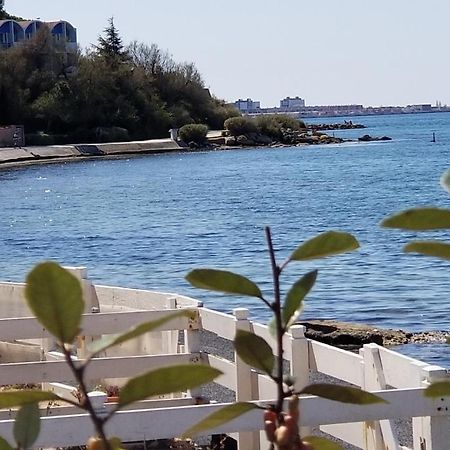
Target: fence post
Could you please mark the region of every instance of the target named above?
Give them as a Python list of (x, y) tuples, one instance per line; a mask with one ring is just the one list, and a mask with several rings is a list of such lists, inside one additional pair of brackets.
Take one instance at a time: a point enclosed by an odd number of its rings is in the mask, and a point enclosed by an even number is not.
[[(250, 401), (254, 399), (252, 389), (252, 369), (245, 362), (241, 360), (235, 351), (236, 379), (236, 401), (241, 402)], [(238, 445), (239, 450), (255, 450), (259, 449), (259, 432), (239, 432)], [(238, 330), (251, 331), (251, 324), (248, 319), (249, 315), (249, 310), (244, 308), (237, 308), (232, 311), (235, 317), (235, 329)]]
[[(185, 352), (189, 354), (200, 354), (201, 350), (201, 341), (199, 325), (199, 313), (197, 309), (197, 314), (196, 319), (190, 322), (190, 328), (184, 332), (184, 344)], [(193, 398), (197, 398), (201, 397), (202, 393), (201, 387), (193, 389), (189, 390), (189, 395)], [(200, 357), (192, 355), (192, 363), (200, 362)]]
[[(294, 377), (295, 381), (294, 387), (295, 391), (299, 391), (309, 384), (310, 379), (309, 366), (309, 348), (308, 341), (305, 337), (305, 326), (301, 325), (295, 325), (290, 328), (291, 339), (290, 340), (291, 349), (290, 371), (290, 375)], [(301, 436), (309, 435), (313, 432), (310, 427), (300, 427)]]
[[(450, 442), (450, 398), (448, 397), (438, 397), (435, 399), (436, 411), (436, 415), (429, 417), (413, 418), (413, 446), (414, 450), (439, 450), (449, 448)], [(435, 366), (427, 366), (422, 369), (423, 377), (422, 386), (426, 387), (435, 382), (449, 379), (447, 371), (444, 368)]]
[(88, 393), (88, 396), (90, 400), (94, 410), (97, 416), (102, 417), (103, 417), (107, 414), (106, 407), (107, 395), (105, 392), (97, 391), (92, 391)]
[[(367, 344), (363, 346), (362, 354), (364, 363), (364, 375), (363, 380), (364, 384), (363, 388), (368, 391), (383, 390), (387, 388), (387, 386), (380, 354), (380, 347), (376, 344)], [(400, 445), (396, 434), (389, 419), (376, 421), (364, 422), (364, 430), (367, 450), (374, 450), (379, 448), (400, 449)]]

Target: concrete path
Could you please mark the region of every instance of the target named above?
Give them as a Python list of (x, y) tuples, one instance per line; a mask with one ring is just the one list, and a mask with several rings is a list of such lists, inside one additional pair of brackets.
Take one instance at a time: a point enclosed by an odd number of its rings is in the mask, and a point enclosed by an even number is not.
[(10, 148), (0, 148), (0, 166), (9, 166), (56, 161), (64, 161), (81, 158), (104, 157), (111, 157), (123, 155), (159, 153), (184, 150), (184, 148), (176, 142), (170, 139), (156, 139), (153, 140), (126, 142), (94, 144), (86, 144), (51, 146), (37, 146)]

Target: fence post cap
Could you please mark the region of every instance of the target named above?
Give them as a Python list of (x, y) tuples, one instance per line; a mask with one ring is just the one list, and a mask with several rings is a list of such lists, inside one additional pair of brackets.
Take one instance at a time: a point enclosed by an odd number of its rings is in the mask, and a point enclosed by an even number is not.
[(239, 320), (247, 320), (249, 316), (250, 312), (248, 309), (244, 308), (235, 308), (234, 310), (233, 308), (233, 313), (236, 319)]
[(433, 365), (428, 365), (430, 366), (427, 366), (422, 369), (425, 376), (426, 380), (431, 381), (435, 381), (439, 380), (448, 379), (449, 377), (448, 373), (446, 369), (442, 367)]
[(292, 336), (292, 338), (297, 339), (306, 337), (305, 336), (305, 331), (306, 327), (303, 325), (295, 324), (297, 325), (293, 325), (290, 329), (290, 332)]

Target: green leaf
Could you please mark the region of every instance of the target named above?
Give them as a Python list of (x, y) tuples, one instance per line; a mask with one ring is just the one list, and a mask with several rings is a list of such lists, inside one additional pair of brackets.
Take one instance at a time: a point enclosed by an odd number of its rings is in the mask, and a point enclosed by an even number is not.
[(436, 382), (427, 387), (425, 391), (425, 396), (430, 397), (450, 396), (450, 381), (444, 381), (440, 382)]
[(342, 450), (342, 447), (338, 444), (325, 438), (323, 438), (315, 436), (308, 436), (302, 438), (302, 441), (306, 442), (312, 445), (313, 449), (316, 450)]
[(22, 406), (18, 412), (14, 423), (13, 434), (18, 447), (21, 449), (26, 449), (31, 447), (35, 442), (39, 435), (40, 427), (40, 418), (39, 407), (37, 403), (33, 403)]
[(317, 276), (318, 271), (314, 270), (305, 275), (293, 285), (287, 295), (283, 310), (283, 324), (287, 329), (295, 322), (302, 310), (303, 300), (312, 288), (314, 286)]
[(223, 373), (218, 370), (208, 366), (202, 365), (179, 365), (155, 370), (129, 380), (120, 392), (119, 401), (119, 407), (123, 407), (137, 401), (143, 400), (149, 397), (162, 395), (194, 388), (212, 381)]
[(109, 335), (101, 339), (94, 342), (89, 346), (89, 350), (96, 354), (104, 351), (114, 346), (135, 338), (152, 331), (175, 318), (182, 316), (193, 317), (197, 314), (193, 311), (185, 310), (180, 310), (180, 311), (154, 321), (150, 321), (139, 325), (121, 334)]
[(4, 438), (0, 437), (0, 450), (13, 450), (13, 448)]
[(215, 291), (232, 294), (249, 296), (261, 298), (262, 294), (257, 285), (247, 278), (237, 274), (227, 271), (211, 269), (196, 269), (192, 271), (185, 277), (188, 282), (195, 287), (203, 289)]
[(387, 403), (385, 400), (369, 392), (357, 388), (333, 385), (329, 384), (322, 384), (313, 384), (305, 387), (300, 393), (314, 395), (331, 400), (337, 401), (343, 403), (357, 404), (361, 405), (379, 403)]
[(78, 333), (84, 306), (80, 282), (71, 274), (56, 263), (52, 262), (46, 262), (38, 265), (28, 274), (25, 294), (29, 305), (34, 314), (50, 333), (56, 337), (61, 343), (72, 343)]
[(267, 324), (270, 335), (275, 338), (277, 337), (277, 332), (276, 319), (273, 317)]
[(240, 358), (247, 364), (257, 369), (259, 369), (270, 375), (272, 375), (275, 359), (271, 348), (267, 342), (262, 338), (250, 332), (241, 330), (237, 330), (234, 342), (235, 348)]
[(407, 210), (393, 215), (384, 220), (381, 225), (385, 227), (418, 231), (450, 228), (450, 210), (431, 207), (429, 208), (416, 208)]
[(16, 391), (4, 391), (0, 392), (0, 408), (10, 408), (17, 407), (32, 403), (36, 403), (45, 401), (60, 400), (65, 401), (55, 394), (51, 392), (46, 391), (30, 390), (18, 390)]
[(210, 415), (183, 433), (182, 438), (186, 439), (199, 434), (205, 431), (222, 425), (254, 409), (258, 408), (257, 406), (251, 403), (246, 403), (243, 402), (239, 403), (235, 403), (220, 409), (220, 410)]
[(450, 260), (450, 244), (442, 242), (436, 241), (415, 241), (408, 244), (404, 247), (404, 251), (407, 252), (419, 253), (428, 256), (437, 257), (443, 259)]
[(440, 182), (441, 186), (448, 192), (450, 193), (450, 170), (447, 170), (441, 177)]
[(359, 244), (355, 237), (348, 233), (333, 231), (329, 231), (318, 235), (302, 244), (294, 251), (290, 257), (290, 260), (296, 261), (316, 259), (351, 251), (359, 248)]

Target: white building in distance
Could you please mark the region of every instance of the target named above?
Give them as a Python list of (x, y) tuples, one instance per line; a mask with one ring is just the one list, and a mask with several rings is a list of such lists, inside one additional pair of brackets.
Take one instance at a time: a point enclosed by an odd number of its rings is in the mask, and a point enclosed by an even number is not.
[(281, 100), (280, 101), (280, 109), (285, 110), (294, 110), (296, 109), (305, 107), (305, 101), (304, 99), (297, 96), (295, 98), (287, 97)]
[(234, 105), (241, 113), (245, 114), (259, 112), (261, 108), (260, 105), (260, 101), (253, 101), (252, 99), (248, 98), (246, 100), (242, 99), (238, 99), (234, 104)]

